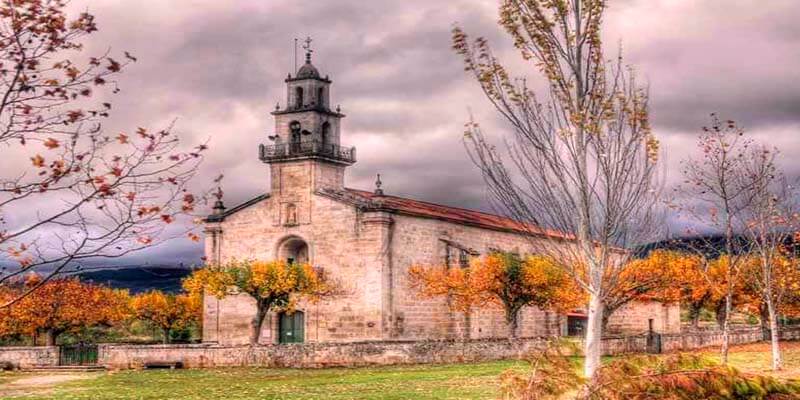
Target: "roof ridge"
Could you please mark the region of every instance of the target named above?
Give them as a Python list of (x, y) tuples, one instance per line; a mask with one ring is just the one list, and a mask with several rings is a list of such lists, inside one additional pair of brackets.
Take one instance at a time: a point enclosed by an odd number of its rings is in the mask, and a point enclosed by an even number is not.
[(415, 198), (409, 197), (404, 197), (392, 195), (376, 195), (371, 192), (365, 190), (350, 188), (345, 187), (345, 190), (352, 191), (367, 193), (371, 195), (370, 197), (393, 197), (399, 199), (409, 200), (414, 201), (419, 203), (423, 203), (435, 206), (461, 210), (469, 212), (485, 214), (485, 215), (513, 220), (514, 219), (494, 213), (492, 213), (468, 208), (437, 203), (425, 200), (420, 200)]

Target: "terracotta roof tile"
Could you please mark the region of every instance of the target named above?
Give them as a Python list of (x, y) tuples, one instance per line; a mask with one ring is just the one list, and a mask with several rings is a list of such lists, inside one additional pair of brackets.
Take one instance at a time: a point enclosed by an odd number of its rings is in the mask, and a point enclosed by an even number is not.
[(386, 195), (377, 195), (369, 191), (347, 188), (347, 192), (374, 202), (380, 201), (381, 207), (401, 213), (417, 216), (437, 219), (485, 228), (523, 233), (531, 233), (566, 239), (568, 235), (552, 230), (546, 230), (540, 227), (530, 225), (526, 226), (512, 219), (488, 213), (461, 208), (442, 205), (401, 197)]

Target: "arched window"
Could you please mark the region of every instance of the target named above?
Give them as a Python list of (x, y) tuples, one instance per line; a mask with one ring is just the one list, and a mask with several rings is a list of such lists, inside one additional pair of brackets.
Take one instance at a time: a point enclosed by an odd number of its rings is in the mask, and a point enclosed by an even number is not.
[(289, 143), (290, 141), (289, 151), (292, 153), (300, 151), (301, 135), (301, 126), (300, 122), (296, 121), (292, 121), (289, 125), (290, 134)]
[(321, 139), (323, 147), (323, 149), (326, 147), (330, 144), (330, 123), (326, 121), (322, 124), (321, 135)]
[(324, 95), (324, 87), (320, 87), (319, 89), (318, 87), (317, 99), (317, 103), (320, 107), (324, 107), (325, 106)]
[(298, 108), (302, 108), (304, 104), (304, 92), (302, 87), (297, 87), (295, 90), (295, 107)]
[(296, 236), (292, 236), (287, 238), (281, 242), (278, 248), (278, 259), (284, 260), (289, 263), (305, 263), (309, 262), (309, 248), (306, 242), (302, 239)]

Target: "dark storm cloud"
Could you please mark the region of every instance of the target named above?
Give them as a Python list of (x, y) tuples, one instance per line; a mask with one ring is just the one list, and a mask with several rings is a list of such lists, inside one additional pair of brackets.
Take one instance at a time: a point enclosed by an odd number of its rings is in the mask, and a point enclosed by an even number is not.
[[(72, 2), (76, 10), (87, 7), (96, 14), (101, 31), (90, 39), (89, 51), (129, 50), (140, 58), (119, 80), (124, 93), (116, 98), (110, 130), (131, 130), (138, 126), (161, 127), (176, 119), (175, 129), (189, 141), (210, 140), (212, 150), (202, 171), (206, 183), (221, 171), (226, 175), (224, 183), (229, 206), (268, 190), (267, 167), (256, 159), (256, 148), (274, 128), (270, 112), (277, 102), (285, 103), (284, 77), (293, 69), (292, 39), (314, 36), (314, 63), (334, 80), (333, 101), (346, 112), (342, 141), (358, 148), (359, 162), (347, 172), (348, 186), (371, 189), (376, 171), (382, 174), (387, 192), (425, 200), (482, 209), (488, 208), (481, 178), (468, 159), (459, 138), (470, 113), (497, 139), (508, 127), (499, 121), (450, 48), (450, 30), (456, 21), (473, 36), (486, 36), (499, 56), (534, 81), (538, 74), (520, 60), (497, 23), (497, 3), (492, 0), (402, 0), (222, 1)], [(750, 1), (742, 0), (610, 0), (605, 33), (609, 56), (621, 39), (627, 59), (650, 85), (655, 128), (669, 154), (668, 171), (675, 181), (677, 163), (693, 148), (691, 137), (713, 111), (738, 120), (761, 137), (778, 137), (785, 154), (800, 149), (795, 133), (800, 124), (800, 30), (800, 2), (793, 0)], [(137, 258), (170, 261), (199, 259), (200, 246), (173, 241)]]

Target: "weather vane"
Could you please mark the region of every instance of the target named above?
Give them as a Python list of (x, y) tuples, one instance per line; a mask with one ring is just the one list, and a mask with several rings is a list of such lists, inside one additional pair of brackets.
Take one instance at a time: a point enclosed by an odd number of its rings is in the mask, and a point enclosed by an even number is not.
[(312, 54), (313, 50), (311, 47), (311, 42), (312, 44), (313, 40), (309, 35), (304, 41), (304, 45), (302, 47), (306, 52), (306, 61), (307, 63), (311, 63), (311, 52)]
[(376, 187), (376, 188), (374, 192), (375, 194), (380, 196), (384, 195), (384, 192), (382, 188), (382, 183), (380, 174), (377, 174), (377, 178), (375, 183)]

